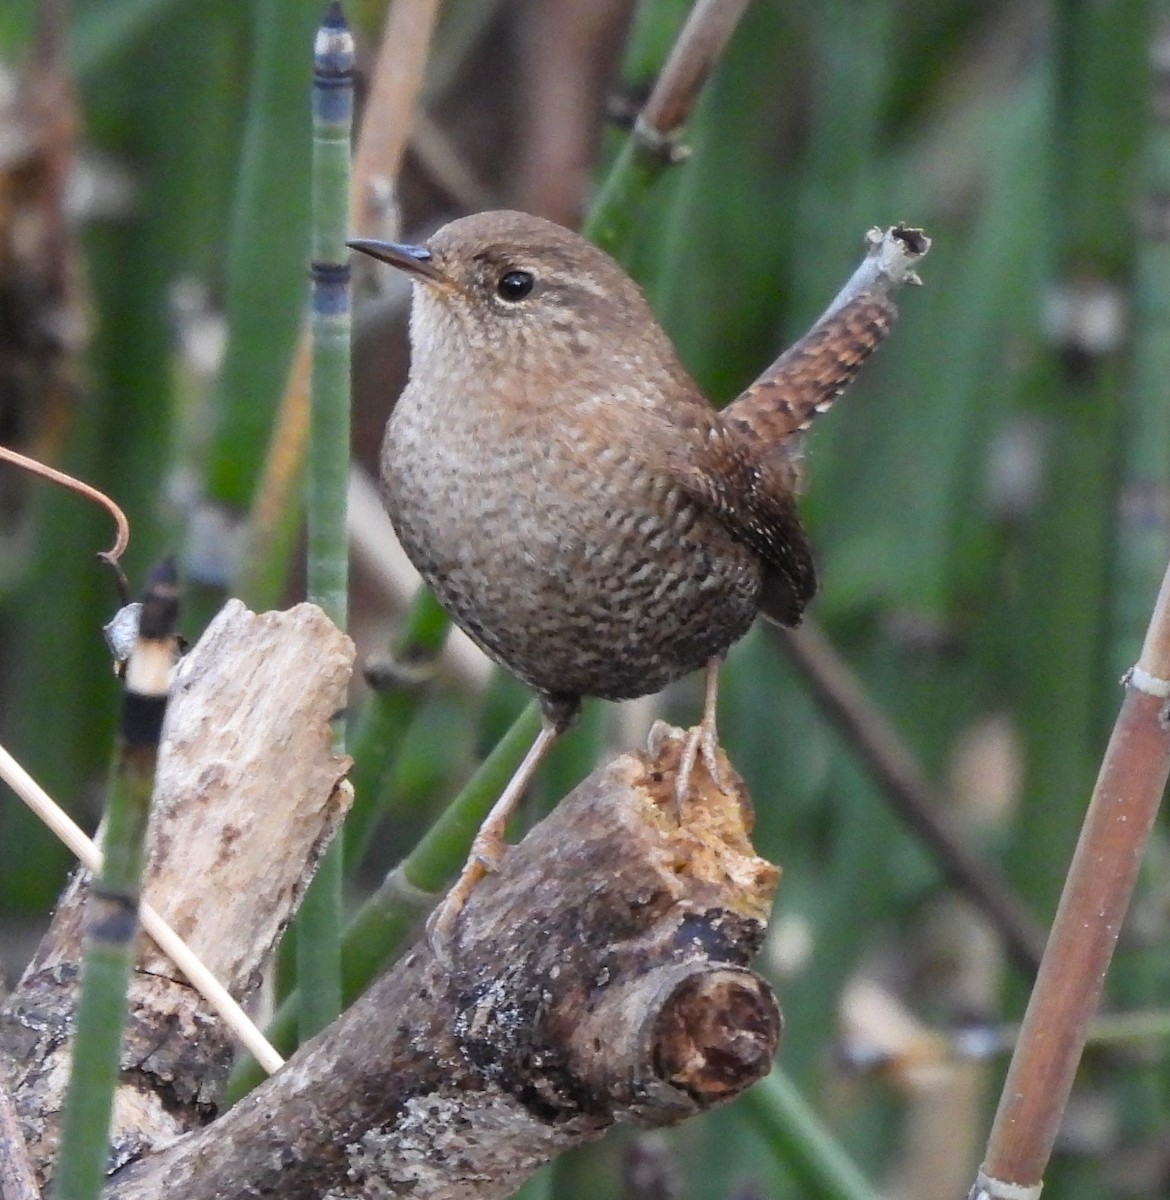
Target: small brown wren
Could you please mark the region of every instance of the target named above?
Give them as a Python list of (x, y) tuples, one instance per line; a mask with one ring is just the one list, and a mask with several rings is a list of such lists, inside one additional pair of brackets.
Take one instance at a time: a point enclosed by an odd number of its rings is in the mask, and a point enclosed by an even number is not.
[[(680, 796), (699, 749), (713, 770), (715, 679), (719, 659), (760, 614), (783, 625), (796, 625), (817, 586), (813, 558), (797, 512), (795, 435), (832, 401), (887, 332), (895, 313), (888, 286), (912, 276), (888, 272), (845, 299), (748, 391), (719, 413), (689, 377), (639, 288), (612, 258), (577, 234), (529, 214), (501, 211), (468, 216), (442, 227), (422, 247), (357, 239), (349, 244), (408, 273), (415, 284), (411, 322), (411, 376), (389, 419), (380, 460), (384, 500), (404, 548), (445, 609), (491, 657), (535, 690), (543, 715), (543, 732), (481, 830), (467, 866), (431, 929), (445, 940), (471, 887), (499, 858), (506, 819), (552, 740), (572, 722), (585, 695), (617, 700), (648, 694), (706, 664), (710, 669), (705, 718), (680, 767)], [(908, 261), (926, 249), (894, 238)]]

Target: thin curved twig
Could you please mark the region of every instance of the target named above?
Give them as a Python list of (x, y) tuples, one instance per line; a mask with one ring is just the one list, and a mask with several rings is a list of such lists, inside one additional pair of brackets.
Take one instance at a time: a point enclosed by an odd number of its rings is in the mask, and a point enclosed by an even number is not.
[(123, 605), (129, 602), (129, 585), (120, 565), (120, 559), (128, 544), (130, 533), (129, 522), (121, 508), (104, 492), (74, 477), (9, 448), (0, 446), (0, 458), (43, 478), (60, 485), (97, 504), (109, 513), (116, 525), (116, 539), (111, 549), (98, 552), (97, 557), (114, 571), (120, 600)]

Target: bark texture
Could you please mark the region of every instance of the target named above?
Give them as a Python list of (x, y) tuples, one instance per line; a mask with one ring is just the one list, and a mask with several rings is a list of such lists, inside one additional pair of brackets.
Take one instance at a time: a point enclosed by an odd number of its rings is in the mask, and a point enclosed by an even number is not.
[[(238, 999), (248, 996), (348, 804), (347, 761), (332, 754), (330, 720), (343, 707), (354, 655), (352, 644), (312, 605), (257, 616), (235, 600), (227, 605), (177, 670), (167, 715), (152, 812), (144, 899), (154, 906)], [(114, 1106), (113, 1163), (123, 1165), (211, 1118), (234, 1049), (214, 1015), (153, 943), (142, 936), (123, 1054), (123, 1077)], [(55, 1154), (71, 1044), (71, 1025), (79, 978), (88, 873), (79, 872), (63, 896), (49, 931), (0, 1015), (0, 1053), (11, 1060), (12, 1089), (38, 1176), (47, 1178)]]
[(762, 938), (778, 871), (753, 854), (748, 838), (752, 815), (740, 782), (725, 763), (730, 795), (721, 794), (698, 768), (692, 795), (679, 806), (673, 784), (682, 734), (659, 726), (648, 753), (624, 755), (593, 774), (508, 855), (501, 871), (480, 885), (463, 911), (453, 941), (454, 969), (445, 972), (422, 944), (272, 1078), (214, 1123), (116, 1174), (109, 1193), (118, 1200), (297, 1198), (504, 1197), (546, 1160), (624, 1120), (650, 1126), (669, 1125), (735, 1095), (767, 1072), (780, 1034), (780, 1014), (768, 986), (745, 968)]

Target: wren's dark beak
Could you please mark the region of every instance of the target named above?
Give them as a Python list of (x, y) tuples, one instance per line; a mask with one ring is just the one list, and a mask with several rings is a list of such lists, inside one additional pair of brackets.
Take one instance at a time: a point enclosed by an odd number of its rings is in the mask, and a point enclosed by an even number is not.
[(431, 251), (425, 247), (370, 239), (354, 239), (346, 243), (349, 247), (387, 263), (409, 274), (432, 283), (451, 286), (451, 281), (435, 266)]

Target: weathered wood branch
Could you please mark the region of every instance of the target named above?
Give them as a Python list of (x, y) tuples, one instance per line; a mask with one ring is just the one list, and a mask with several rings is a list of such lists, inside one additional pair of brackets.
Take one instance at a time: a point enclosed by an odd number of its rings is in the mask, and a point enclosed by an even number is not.
[(697, 795), (678, 812), (673, 781), (682, 735), (660, 729), (650, 754), (622, 756), (587, 779), (506, 858), (502, 871), (479, 886), (460, 918), (453, 943), (454, 971), (443, 972), (426, 946), (419, 946), (271, 1079), (214, 1123), (116, 1174), (110, 1192), (117, 1200), (206, 1199), (244, 1196), (319, 1197), (504, 1197), (540, 1163), (624, 1120), (649, 1126), (670, 1124), (733, 1096), (767, 1072), (780, 1032), (779, 1010), (767, 985), (745, 968), (762, 937), (778, 872), (751, 852), (750, 810), (739, 782), (728, 797), (715, 790), (700, 771)]
[[(420, 946), (263, 1087), (212, 1122), (231, 1047), (196, 995), (144, 939), (131, 999), (132, 1013), (115, 1116), (112, 1197), (127, 1200), (281, 1195), (286, 1198), (505, 1196), (540, 1163), (620, 1122), (666, 1126), (733, 1096), (767, 1071), (779, 1037), (780, 1016), (770, 989), (746, 967), (762, 937), (778, 872), (751, 852), (750, 806), (730, 766), (731, 795), (723, 795), (699, 771), (693, 795), (680, 810), (673, 785), (683, 735), (661, 727), (646, 754), (622, 756), (584, 782), (474, 894), (455, 932), (451, 974)], [(330, 753), (329, 719), (341, 705), (353, 655), (350, 644), (311, 606), (259, 618), (233, 603), (182, 665), (170, 710), (152, 832), (147, 896), (239, 997), (249, 993), (346, 804), (345, 763)], [(40, 1178), (51, 1174), (77, 982), (85, 880), (70, 885), (49, 933), (0, 1019), (0, 1051), (13, 1060), (13, 1091)]]
[[(179, 668), (168, 712), (152, 814), (144, 895), (238, 999), (249, 994), (348, 804), (347, 762), (331, 754), (330, 718), (343, 706), (353, 659), (353, 645), (312, 605), (256, 616), (234, 601), (223, 610)], [(114, 1105), (113, 1162), (124, 1163), (210, 1119), (233, 1052), (226, 1035), (195, 992), (148, 940), (143, 937), (131, 993), (131, 1013), (123, 1056), (124, 1075)], [(33, 1161), (42, 1180), (51, 1172), (71, 1043), (71, 1021), (76, 999), (88, 873), (79, 873), (64, 894), (47, 936), (0, 1015), (0, 1053), (10, 1058), (13, 1093)]]

